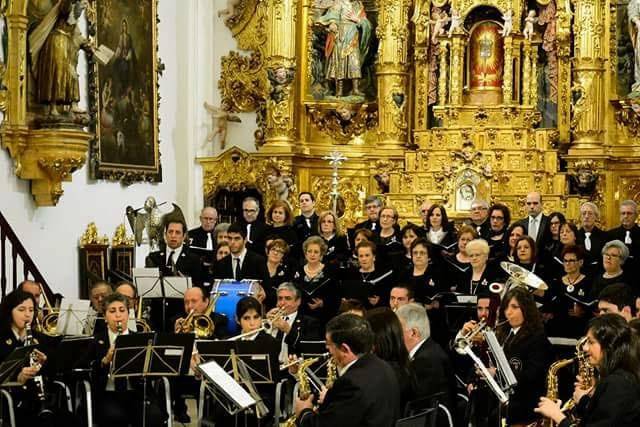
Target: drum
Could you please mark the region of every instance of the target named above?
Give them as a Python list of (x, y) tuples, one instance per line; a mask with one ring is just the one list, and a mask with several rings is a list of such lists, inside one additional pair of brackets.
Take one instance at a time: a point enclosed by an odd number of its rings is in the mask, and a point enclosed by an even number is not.
[(255, 296), (259, 289), (260, 280), (244, 280), (238, 281), (233, 279), (215, 280), (210, 295), (215, 302), (213, 312), (223, 315), (227, 318), (227, 331), (230, 337), (238, 334), (239, 326), (236, 320), (236, 306), (239, 300), (248, 296)]

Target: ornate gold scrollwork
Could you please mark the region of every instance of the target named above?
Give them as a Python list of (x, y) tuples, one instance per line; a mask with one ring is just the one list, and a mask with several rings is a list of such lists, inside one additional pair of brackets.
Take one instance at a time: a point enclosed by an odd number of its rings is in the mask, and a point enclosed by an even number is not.
[[(344, 177), (339, 179), (338, 191), (344, 205), (344, 214), (340, 217), (343, 227), (351, 227), (355, 225), (358, 220), (363, 214), (363, 203), (366, 193), (365, 186), (352, 178)], [(315, 190), (316, 198), (316, 207), (318, 211), (330, 210), (331, 196), (331, 182), (332, 178), (328, 176), (317, 176), (312, 178), (311, 187)]]
[[(50, 197), (51, 205), (56, 205), (64, 192), (62, 188), (62, 181), (69, 181), (71, 173), (81, 167), (85, 161), (85, 157), (42, 157), (37, 162), (40, 168), (44, 171), (48, 178), (47, 183), (48, 192)], [(41, 194), (35, 194), (36, 200), (40, 199), (44, 203), (48, 196)]]
[(333, 106), (326, 106), (322, 104), (317, 104), (308, 106), (309, 119), (316, 129), (325, 133), (337, 142), (343, 144), (347, 143), (355, 137), (362, 135), (367, 131), (375, 128), (378, 123), (378, 115), (376, 104), (350, 104), (344, 103)]
[(221, 77), (218, 83), (218, 87), (221, 92), (222, 106), (229, 106), (226, 110), (234, 112), (248, 112), (255, 111), (261, 103), (265, 102), (265, 98), (267, 93), (266, 72), (264, 68), (264, 61), (261, 53), (256, 51), (247, 56), (240, 55), (238, 52), (232, 51), (227, 56), (222, 57), (222, 66)]
[(112, 247), (133, 247), (135, 243), (135, 239), (133, 235), (127, 235), (126, 227), (124, 223), (122, 223), (117, 226), (111, 243)]
[[(86, 229), (82, 235), (80, 239), (79, 246), (82, 248), (88, 245), (109, 245), (109, 240), (106, 234), (100, 238), (96, 223), (92, 222), (88, 224)], [(125, 226), (122, 224), (123, 228)]]

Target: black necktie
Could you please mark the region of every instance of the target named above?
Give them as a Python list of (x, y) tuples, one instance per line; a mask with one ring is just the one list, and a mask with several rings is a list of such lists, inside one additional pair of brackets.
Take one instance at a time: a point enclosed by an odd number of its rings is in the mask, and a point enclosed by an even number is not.
[(173, 268), (174, 266), (174, 261), (173, 256), (174, 258), (175, 251), (171, 251), (167, 260), (166, 266), (170, 268)]
[(235, 258), (236, 265), (235, 266), (234, 275), (236, 280), (240, 280), (241, 271), (240, 264), (240, 258)]

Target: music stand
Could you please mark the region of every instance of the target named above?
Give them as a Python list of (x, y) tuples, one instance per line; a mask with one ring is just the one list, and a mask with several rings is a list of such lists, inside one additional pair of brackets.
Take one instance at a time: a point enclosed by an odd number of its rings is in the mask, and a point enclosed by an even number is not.
[(62, 300), (58, 316), (58, 319), (56, 327), (56, 333), (63, 335), (69, 335), (73, 336), (84, 335), (87, 324), (87, 320), (90, 310), (90, 300), (78, 300), (66, 298)]
[(161, 320), (162, 328), (165, 328), (167, 324), (167, 317), (166, 308), (168, 299), (178, 299), (182, 301), (186, 290), (191, 287), (191, 278), (180, 276), (161, 276), (159, 268), (134, 268), (133, 273), (134, 283), (136, 287), (140, 300), (146, 299), (157, 300), (161, 302), (162, 309), (161, 312)]
[(193, 334), (144, 333), (121, 335), (115, 340), (115, 350), (112, 364), (111, 375), (113, 379), (136, 377), (143, 377), (143, 404), (142, 425), (146, 426), (147, 377), (174, 376), (186, 375), (188, 369), (195, 337)]
[(253, 341), (230, 341), (200, 340), (196, 342), (197, 350), (201, 358), (205, 361), (214, 360), (224, 369), (230, 372), (233, 370), (233, 364), (232, 353), (248, 366), (246, 367), (253, 383), (258, 384), (272, 384), (276, 382), (279, 371), (279, 343), (274, 341), (271, 345), (267, 346), (263, 343), (259, 344)]
[(12, 380), (18, 371), (24, 366), (26, 361), (30, 356), (31, 352), (36, 348), (36, 345), (26, 346), (17, 348), (10, 353), (5, 360), (0, 363), (0, 387), (13, 387), (21, 384)]
[(234, 415), (249, 408), (258, 402), (246, 391), (214, 360), (197, 365), (196, 370), (202, 374), (204, 379), (203, 383), (216, 400), (224, 409), (230, 415)]

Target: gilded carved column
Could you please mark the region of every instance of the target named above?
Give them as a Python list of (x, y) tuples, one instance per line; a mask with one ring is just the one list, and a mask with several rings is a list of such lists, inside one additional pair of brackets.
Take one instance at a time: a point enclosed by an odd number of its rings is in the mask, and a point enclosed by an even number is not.
[(605, 38), (604, 30), (605, 26), (604, 16), (605, 4), (602, 0), (582, 0), (574, 2), (575, 11), (574, 26), (574, 63), (572, 93), (575, 100), (572, 104), (571, 128), (573, 136), (573, 145), (572, 150), (596, 150), (595, 154), (600, 153), (604, 138), (605, 90), (604, 83), (605, 61), (606, 53), (604, 48)]
[(408, 134), (407, 112), (409, 79), (408, 70), (409, 18), (409, 9), (411, 2), (407, 0), (380, 0), (379, 5), (378, 25), (376, 32), (379, 42), (377, 69), (379, 121), (378, 131), (379, 147), (388, 148), (396, 148), (404, 146), (407, 142)]
[(461, 32), (453, 34), (451, 38), (451, 49), (450, 72), (450, 103), (454, 105), (458, 105), (462, 104), (463, 84), (465, 45), (464, 39), (467, 36)]
[(536, 41), (532, 43), (531, 54), (531, 76), (529, 85), (530, 87), (530, 104), (534, 107), (536, 107), (538, 103), (538, 69), (537, 65), (538, 61), (538, 51), (540, 42)]
[(448, 44), (446, 39), (441, 39), (439, 49), (440, 64), (439, 69), (438, 92), (438, 105), (443, 106), (447, 103), (447, 92), (448, 62)]
[(564, 143), (568, 143), (570, 138), (571, 102), (570, 90), (571, 88), (571, 20), (572, 14), (569, 4), (570, 0), (563, 0), (558, 2), (558, 6), (556, 24), (556, 33), (558, 62), (557, 111), (557, 126), (559, 134), (559, 140)]
[(523, 45), (523, 61), (522, 94), (522, 104), (526, 106), (530, 105), (531, 95), (531, 85), (530, 81), (531, 77), (531, 42), (525, 38)]
[(416, 0), (412, 20), (415, 29), (414, 60), (415, 66), (414, 83), (414, 96), (415, 126), (415, 130), (427, 130), (427, 108), (430, 89), (429, 84), (429, 73), (430, 35), (429, 31), (430, 27), (430, 16), (429, 3), (425, 0)]
[(264, 149), (286, 149), (291, 147), (295, 140), (295, 109), (294, 82), (296, 58), (296, 13), (298, 5), (298, 0), (267, 0), (266, 7), (269, 12), (266, 16), (268, 21), (266, 27), (269, 32), (267, 36), (266, 61), (269, 78), (269, 93), (266, 104), (266, 132)]
[(511, 104), (513, 99), (513, 69), (512, 65), (513, 59), (513, 37), (510, 35), (504, 38), (504, 62), (503, 85), (502, 89), (503, 91), (503, 104)]

